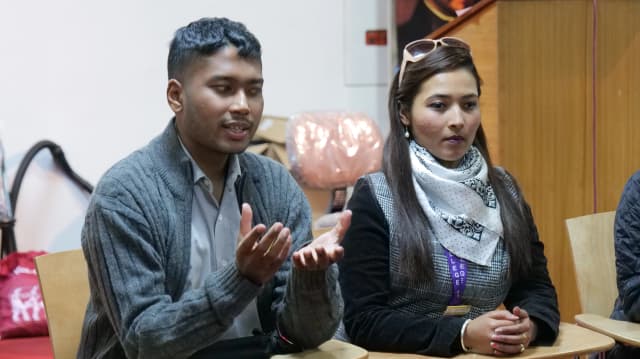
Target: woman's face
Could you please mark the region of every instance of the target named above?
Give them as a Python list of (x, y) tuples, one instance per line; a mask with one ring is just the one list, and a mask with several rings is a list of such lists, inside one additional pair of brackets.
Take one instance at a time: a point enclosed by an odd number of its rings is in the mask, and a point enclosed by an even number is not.
[(439, 73), (425, 80), (421, 85), (419, 91), (413, 100), (409, 116), (402, 114), (401, 119), (404, 125), (410, 128), (410, 132), (417, 143), (428, 150), (443, 166), (454, 169), (472, 144), (481, 121), (477, 83), (471, 72), (465, 69), (459, 69), (449, 72)]

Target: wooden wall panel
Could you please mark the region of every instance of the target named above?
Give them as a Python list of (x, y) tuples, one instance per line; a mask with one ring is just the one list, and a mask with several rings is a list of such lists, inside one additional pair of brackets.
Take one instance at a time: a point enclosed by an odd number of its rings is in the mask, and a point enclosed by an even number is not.
[(474, 62), (483, 81), (480, 103), (482, 116), (482, 125), (488, 140), (490, 153), (493, 161), (499, 164), (500, 158), (498, 115), (498, 69), (496, 65), (497, 61), (497, 7), (495, 3), (482, 10), (462, 26), (454, 29), (445, 36), (461, 37), (471, 46)]
[(598, 1), (597, 44), (597, 68), (596, 87), (597, 91), (596, 176), (597, 212), (608, 211), (616, 209), (624, 184), (631, 174), (640, 168), (640, 13), (640, 1), (627, 0)]
[[(471, 44), (477, 66), (484, 81), (482, 101), (483, 119), (495, 162), (505, 167), (516, 176), (533, 210), (546, 251), (551, 275), (558, 291), (562, 320), (572, 322), (573, 316), (581, 311), (578, 303), (572, 257), (564, 222), (566, 218), (615, 209), (623, 186), (630, 175), (640, 168), (640, 28), (640, 0), (611, 0), (595, 2), (587, 0), (503, 0), (490, 5), (465, 21), (438, 32), (438, 36), (460, 36)], [(593, 5), (598, 4), (595, 18)]]
[(564, 219), (591, 212), (592, 206), (591, 115), (590, 77), (592, 72), (589, 59), (591, 46), (591, 0), (561, 1), (522, 1), (498, 1), (498, 55), (500, 152), (501, 164), (517, 178), (533, 211), (548, 260), (551, 277), (558, 290), (562, 320), (571, 322), (580, 309), (578, 304), (574, 270)]

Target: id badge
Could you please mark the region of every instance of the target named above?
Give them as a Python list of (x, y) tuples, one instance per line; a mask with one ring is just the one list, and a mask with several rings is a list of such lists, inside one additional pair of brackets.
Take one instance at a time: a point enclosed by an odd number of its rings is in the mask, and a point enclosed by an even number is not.
[(448, 305), (443, 315), (446, 316), (462, 316), (466, 314), (470, 311), (471, 307), (470, 305), (450, 305), (449, 307)]

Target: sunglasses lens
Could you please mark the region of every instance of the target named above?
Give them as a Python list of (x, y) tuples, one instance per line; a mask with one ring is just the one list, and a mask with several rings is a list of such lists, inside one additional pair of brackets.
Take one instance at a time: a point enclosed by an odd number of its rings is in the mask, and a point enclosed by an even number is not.
[(415, 42), (406, 48), (409, 53), (414, 57), (418, 57), (426, 54), (430, 52), (436, 47), (436, 43), (430, 40), (427, 40), (423, 41)]
[(422, 39), (414, 41), (406, 45), (404, 50), (402, 63), (400, 68), (399, 77), (399, 84), (401, 84), (406, 65), (410, 62), (412, 63), (419, 61), (439, 46), (444, 46), (462, 48), (470, 52), (470, 46), (460, 39), (453, 37), (445, 37), (437, 40), (427, 39)]
[(463, 48), (469, 50), (470, 50), (470, 46), (462, 40), (454, 38), (444, 38), (440, 40), (443, 41), (441, 42), (448, 46)]

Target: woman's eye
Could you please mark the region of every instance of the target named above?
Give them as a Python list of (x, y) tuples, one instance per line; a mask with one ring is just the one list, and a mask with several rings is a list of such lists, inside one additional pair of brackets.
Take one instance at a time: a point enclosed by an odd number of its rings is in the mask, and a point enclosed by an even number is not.
[(471, 102), (467, 102), (464, 104), (464, 108), (468, 110), (472, 110), (476, 108), (477, 108), (477, 102), (475, 101), (469, 101)]

